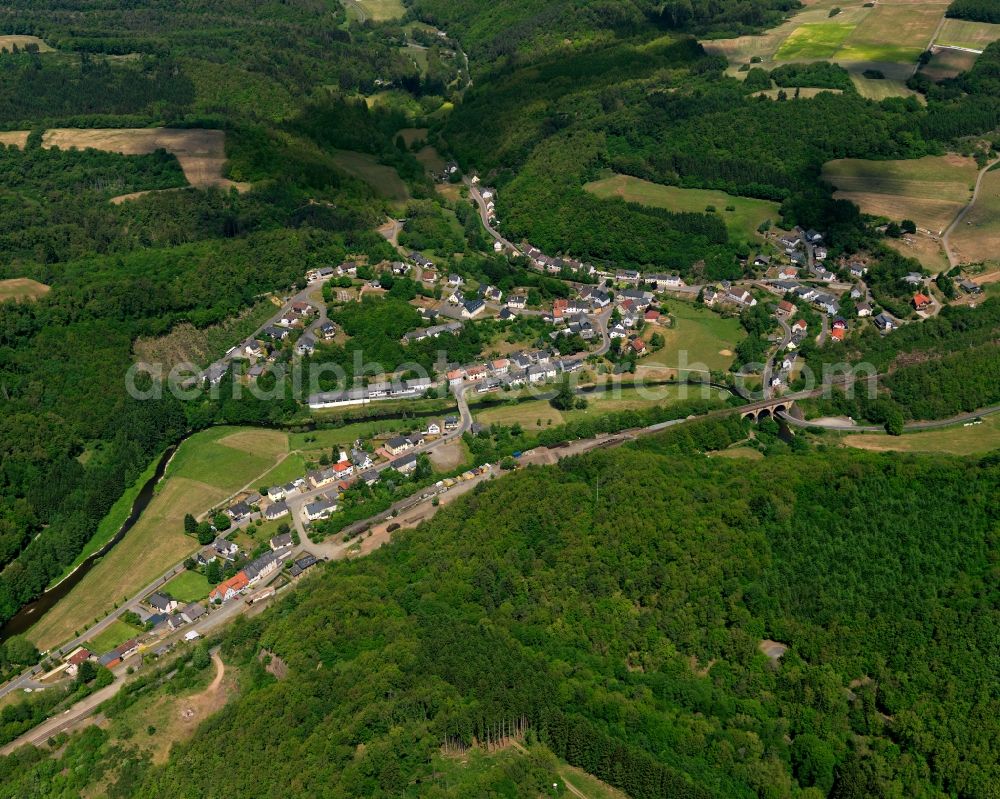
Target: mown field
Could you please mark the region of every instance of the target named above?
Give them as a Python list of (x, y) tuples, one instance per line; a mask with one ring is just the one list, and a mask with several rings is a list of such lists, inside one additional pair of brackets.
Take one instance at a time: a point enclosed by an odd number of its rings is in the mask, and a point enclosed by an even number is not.
[(186, 513), (203, 514), (247, 484), (256, 489), (259, 480), (288, 450), (287, 435), (277, 431), (248, 428), (220, 427), (197, 433), (182, 443), (170, 464), (154, 498), (133, 528), (65, 597), (28, 631), (27, 637), (44, 650), (60, 644), (112, 609), (113, 604), (133, 595), (198, 548), (197, 541), (183, 533), (183, 518)]
[(26, 278), (13, 278), (0, 281), (0, 302), (11, 300), (21, 301), (28, 299), (36, 299), (48, 293), (50, 289), (48, 285)]
[(962, 263), (1000, 262), (1000, 170), (994, 169), (984, 175), (976, 202), (950, 236), (949, 242), (956, 256)]
[(1000, 39), (1000, 24), (994, 24), (954, 19), (946, 19), (935, 41), (940, 45), (962, 47), (982, 51), (992, 42)]
[(120, 644), (137, 635), (139, 631), (119, 620), (115, 620), (103, 631), (86, 642), (87, 648), (99, 655), (109, 651)]
[(930, 2), (893, 5), (877, 4), (845, 40), (835, 55), (836, 61), (881, 62), (914, 65), (922, 52), (926, 50), (944, 14), (945, 6), (939, 3)]
[(349, 174), (367, 183), (383, 198), (397, 202), (404, 202), (409, 199), (409, 191), (394, 168), (378, 163), (374, 156), (364, 153), (340, 150), (336, 152), (333, 159), (337, 166)]
[(400, 18), (404, 15), (406, 9), (400, 0), (343, 0), (345, 8), (349, 11), (349, 16), (361, 21), (382, 22)]
[(746, 334), (736, 317), (725, 318), (707, 308), (679, 300), (670, 300), (668, 304), (669, 311), (674, 320), (673, 327), (659, 329), (665, 340), (665, 345), (661, 350), (651, 353), (639, 360), (642, 365), (661, 365), (674, 369), (682, 365), (689, 366), (691, 371), (726, 370), (732, 364), (734, 348)]
[(183, 604), (202, 600), (207, 597), (211, 588), (206, 577), (201, 573), (194, 571), (186, 571), (171, 580), (160, 590)]
[[(677, 212), (691, 212), (704, 213), (709, 206), (713, 206), (716, 212), (724, 221), (730, 234), (738, 238), (752, 237), (761, 223), (767, 220), (776, 220), (779, 216), (779, 204), (770, 201), (734, 196), (722, 191), (683, 188), (655, 183), (627, 175), (615, 175), (585, 184), (584, 189), (598, 197), (605, 198), (617, 197), (629, 202), (663, 208)], [(732, 207), (732, 212), (725, 209)]]
[(834, 196), (855, 202), (864, 212), (896, 220), (911, 219), (920, 227), (939, 234), (951, 223), (957, 213), (970, 199), (970, 187), (975, 181), (977, 169), (972, 159), (955, 155), (946, 155), (899, 161), (873, 161), (858, 159), (843, 159), (829, 162), (824, 165), (822, 176), (839, 189)]
[(957, 426), (937, 430), (909, 433), (899, 436), (891, 436), (880, 434), (848, 434), (843, 437), (843, 443), (848, 446), (866, 450), (909, 452), (932, 452), (966, 456), (981, 454), (1000, 448), (1000, 414), (984, 417), (983, 423), (970, 426)]
[(544, 427), (625, 410), (633, 410), (661, 404), (667, 404), (695, 396), (697, 390), (684, 386), (658, 385), (641, 388), (622, 388), (585, 394), (588, 404), (586, 408), (563, 411), (553, 408), (547, 399), (528, 399), (509, 404), (491, 406), (480, 410), (473, 406), (473, 412), (477, 421), (485, 425), (497, 424), (504, 425), (520, 424), (524, 429), (529, 431)]
[(28, 35), (6, 34), (0, 36), (0, 51), (7, 52), (12, 52), (15, 46), (23, 52), (30, 45), (35, 45), (39, 52), (54, 52), (53, 48), (48, 45), (39, 37)]

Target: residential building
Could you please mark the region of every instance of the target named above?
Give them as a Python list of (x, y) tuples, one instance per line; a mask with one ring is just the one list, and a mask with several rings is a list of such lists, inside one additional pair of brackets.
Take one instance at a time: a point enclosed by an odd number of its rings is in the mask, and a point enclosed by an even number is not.
[(889, 316), (884, 313), (879, 313), (873, 320), (876, 326), (881, 330), (885, 332), (893, 330), (896, 326), (894, 321)]
[(921, 311), (925, 310), (930, 307), (932, 303), (932, 299), (928, 296), (919, 292), (913, 296), (912, 301), (913, 306), (916, 310)]
[(180, 612), (181, 617), (188, 623), (192, 623), (206, 614), (206, 608), (199, 603), (193, 602), (184, 607)]
[(289, 513), (289, 509), (285, 501), (280, 501), (271, 504), (263, 510), (263, 517), (267, 520), (272, 520), (280, 518)]
[(414, 446), (408, 437), (398, 436), (388, 440), (385, 446), (386, 450), (392, 455), (398, 455), (412, 448)]
[(408, 474), (414, 471), (417, 465), (417, 456), (413, 454), (409, 454), (390, 462), (390, 468), (404, 474)]
[(293, 539), (291, 533), (283, 533), (271, 538), (269, 542), (269, 545), (272, 551), (280, 550), (293, 545)]
[(220, 536), (215, 539), (211, 545), (218, 555), (228, 560), (233, 560), (237, 555), (239, 551), (238, 547), (236, 543)]
[(146, 603), (158, 611), (166, 613), (173, 611), (178, 606), (178, 602), (167, 594), (158, 591), (146, 598)]

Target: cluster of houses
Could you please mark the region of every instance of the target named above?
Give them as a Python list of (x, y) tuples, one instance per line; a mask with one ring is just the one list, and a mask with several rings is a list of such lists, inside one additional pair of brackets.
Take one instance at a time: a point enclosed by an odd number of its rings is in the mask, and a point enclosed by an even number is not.
[(741, 309), (755, 306), (757, 301), (750, 291), (743, 287), (734, 285), (727, 281), (722, 281), (718, 286), (706, 286), (702, 291), (702, 300), (707, 307), (719, 307), (726, 306)]
[(516, 388), (531, 384), (536, 384), (555, 379), (559, 374), (577, 371), (583, 366), (583, 361), (578, 359), (559, 359), (552, 351), (543, 349), (514, 353), (508, 358), (500, 358), (488, 362), (456, 367), (445, 373), (449, 386), (456, 387), (468, 384), (476, 384), (478, 394), (505, 388)]
[(310, 408), (316, 410), (368, 404), (373, 401), (393, 399), (402, 399), (423, 397), (434, 385), (430, 378), (413, 378), (404, 380), (374, 382), (364, 387), (333, 392), (322, 392), (310, 396), (308, 402)]

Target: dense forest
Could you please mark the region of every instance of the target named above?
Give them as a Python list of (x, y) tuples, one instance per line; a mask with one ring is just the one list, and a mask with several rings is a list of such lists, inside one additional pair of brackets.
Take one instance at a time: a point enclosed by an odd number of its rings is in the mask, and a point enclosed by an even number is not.
[(1000, 23), (1000, 7), (992, 0), (953, 0), (947, 11), (947, 17), (990, 23)]
[[(529, 468), (475, 491), (369, 558), (330, 566), (262, 616), (237, 624), (224, 634), (223, 655), (246, 672), (240, 694), (189, 740), (175, 745), (168, 764), (152, 767), (126, 738), (111, 742), (104, 731), (86, 730), (54, 759), (27, 750), (0, 762), (6, 796), (53, 796), (108, 779), (110, 797), (312, 794), (334, 797), (457, 796), (439, 760), (442, 744), (464, 747), (522, 723), (528, 737), (635, 797), (835, 797), (842, 799), (939, 795), (990, 797), (1000, 779), (995, 679), (1000, 639), (994, 552), (1000, 509), (1000, 465), (995, 457), (979, 461), (832, 451), (773, 456), (754, 463), (705, 458), (696, 451), (730, 441), (711, 421), (645, 439), (635, 446), (568, 459), (551, 468)], [(281, 681), (262, 669), (261, 651), (288, 665)], [(488, 779), (493, 795), (533, 795), (502, 790), (507, 771), (498, 766)], [(774, 663), (757, 648), (763, 638), (789, 647)], [(87, 768), (71, 767), (89, 750)], [(127, 694), (110, 715), (129, 705)]]

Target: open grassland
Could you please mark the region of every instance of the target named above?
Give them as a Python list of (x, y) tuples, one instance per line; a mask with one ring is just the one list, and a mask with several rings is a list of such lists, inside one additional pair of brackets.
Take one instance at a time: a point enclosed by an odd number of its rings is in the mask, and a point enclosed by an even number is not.
[(190, 185), (199, 188), (209, 187), (247, 189), (248, 184), (238, 184), (223, 177), (223, 170), (226, 162), (225, 147), (225, 131), (219, 130), (156, 128), (138, 129), (74, 129), (47, 129), (42, 139), (43, 147), (58, 147), (62, 149), (82, 149), (90, 148), (129, 155), (147, 154), (161, 148), (175, 155)]
[(167, 471), (167, 477), (180, 476), (222, 489), (227, 495), (235, 492), (254, 481), (273, 467), (288, 451), (288, 434), (275, 430), (220, 427), (198, 433), (185, 441), (174, 457)]
[(374, 156), (363, 153), (342, 150), (336, 152), (333, 159), (337, 166), (349, 174), (369, 184), (378, 195), (386, 199), (398, 202), (404, 202), (409, 199), (409, 191), (394, 168), (378, 163)]
[(199, 601), (207, 597), (210, 590), (210, 586), (206, 577), (197, 571), (186, 571), (171, 580), (159, 590), (182, 603), (187, 603)]
[(1000, 170), (994, 169), (984, 175), (976, 201), (972, 207), (951, 234), (949, 242), (956, 257), (963, 263), (1000, 262)]
[(949, 269), (950, 265), (939, 239), (921, 233), (916, 235), (908, 235), (898, 239), (885, 237), (884, 242), (890, 247), (905, 256), (915, 258), (926, 268), (935, 274)]
[(1000, 24), (994, 24), (954, 19), (946, 19), (935, 41), (939, 45), (961, 47), (982, 51), (991, 43), (1000, 39)]
[(27, 35), (0, 35), (0, 51), (7, 52), (13, 52), (15, 45), (20, 51), (25, 51), (28, 45), (35, 45), (39, 52), (54, 52), (54, 49), (47, 44), (41, 39), (35, 36)]
[(954, 155), (895, 161), (874, 161), (858, 159), (841, 159), (824, 164), (822, 177), (837, 188), (836, 197), (850, 200), (858, 205), (863, 212), (895, 219), (911, 219), (921, 228), (940, 234), (950, 223), (958, 211), (968, 202), (977, 171), (976, 164), (972, 159)]
[(977, 58), (975, 53), (944, 49), (934, 49), (931, 60), (920, 69), (921, 73), (933, 81), (938, 81), (955, 77), (972, 68)]
[(739, 446), (710, 453), (710, 457), (719, 457), (731, 459), (762, 460), (764, 456), (762, 452), (750, 446)]
[(289, 455), (259, 479), (259, 486), (270, 486), (288, 483), (305, 475), (306, 470), (304, 458), (296, 452)]
[(0, 302), (11, 300), (19, 301), (36, 299), (47, 294), (50, 290), (49, 286), (28, 278), (13, 278), (0, 281)]
[(287, 450), (287, 435), (278, 431), (250, 428), (220, 427), (198, 433), (183, 442), (172, 460), (155, 496), (132, 529), (67, 595), (28, 631), (28, 638), (44, 649), (59, 644), (85, 628), (111, 609), (115, 602), (134, 595), (171, 567), (199, 548), (195, 539), (183, 533), (183, 520), (186, 512), (200, 517), (246, 484), (256, 488), (259, 479)]
[(222, 356), (232, 346), (234, 341), (242, 341), (258, 330), (277, 310), (276, 306), (268, 300), (262, 300), (255, 305), (245, 309), (237, 316), (216, 324), (200, 329), (188, 323), (178, 324), (167, 334), (153, 338), (139, 338), (134, 342), (133, 349), (137, 359), (149, 363), (162, 363), (169, 367), (181, 363), (191, 363), (204, 367)]
[(944, 429), (910, 433), (899, 436), (892, 436), (881, 434), (848, 434), (843, 437), (843, 443), (848, 446), (875, 451), (924, 452), (944, 453), (963, 456), (981, 454), (1000, 448), (1000, 415), (994, 414), (984, 418), (982, 424), (977, 424), (967, 427), (961, 425)]
[(882, 62), (915, 65), (918, 57), (928, 46), (944, 15), (947, 6), (940, 3), (929, 2), (885, 5), (877, 4), (844, 42), (842, 47), (834, 54), (838, 62)]
[(344, 0), (344, 5), (348, 12), (349, 17), (356, 19), (360, 22), (370, 21), (375, 22), (382, 22), (401, 18), (405, 13), (405, 8), (400, 0)]
[(415, 141), (419, 141), (426, 140), (428, 132), (428, 128), (403, 128), (398, 131), (396, 135), (402, 138), (407, 148), (411, 147)]
[(670, 300), (667, 305), (674, 322), (672, 327), (659, 329), (665, 340), (664, 348), (639, 359), (644, 366), (658, 364), (674, 369), (684, 366), (689, 367), (686, 371), (725, 370), (732, 364), (734, 348), (745, 335), (737, 317), (725, 318), (707, 308), (680, 300)]
[(415, 155), (416, 158), (429, 173), (436, 174), (441, 173), (444, 169), (446, 163), (445, 160), (433, 146), (427, 145), (419, 150)]
[[(584, 186), (585, 190), (603, 199), (617, 197), (629, 202), (668, 209), (677, 212), (690, 212), (705, 213), (707, 206), (713, 206), (731, 234), (741, 238), (753, 237), (762, 221), (778, 219), (779, 207), (777, 203), (731, 195), (723, 191), (681, 188), (659, 184), (627, 175), (614, 175), (606, 178), (588, 183)], [(733, 207), (734, 211), (727, 211), (726, 207)]]
[(92, 652), (99, 655), (104, 654), (124, 642), (137, 635), (139, 631), (119, 620), (116, 620), (100, 633), (87, 641), (86, 646)]
[(663, 405), (698, 396), (699, 389), (686, 386), (666, 385), (652, 385), (641, 388), (625, 387), (611, 388), (581, 395), (587, 399), (587, 408), (560, 411), (552, 407), (547, 399), (530, 399), (499, 405), (490, 405), (480, 410), (472, 408), (478, 422), (485, 425), (496, 424), (505, 425), (520, 424), (526, 431), (537, 430), (541, 420), (541, 426), (555, 425), (604, 415), (620, 411), (641, 409), (655, 405)]
[(357, 439), (392, 434), (429, 423), (425, 420), (403, 419), (385, 419), (351, 423), (336, 428), (319, 430), (303, 433), (294, 433), (290, 435), (290, 445), (293, 450), (312, 452), (350, 445)]

